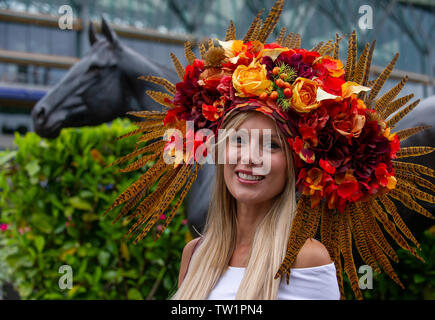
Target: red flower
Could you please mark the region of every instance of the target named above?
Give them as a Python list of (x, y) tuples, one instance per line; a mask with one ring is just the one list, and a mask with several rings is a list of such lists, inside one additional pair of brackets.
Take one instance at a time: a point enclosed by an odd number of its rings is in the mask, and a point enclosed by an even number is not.
[(320, 159), (319, 162), (320, 167), (328, 173), (330, 174), (334, 174), (335, 172), (335, 167), (332, 166), (329, 162), (322, 159)]
[(356, 181), (343, 181), (342, 183), (338, 185), (337, 192), (338, 196), (344, 199), (345, 200), (349, 200), (359, 189), (358, 182)]
[(227, 102), (226, 98), (222, 95), (221, 98), (213, 103), (213, 105), (209, 105), (203, 104), (202, 107), (202, 112), (205, 118), (211, 121), (215, 121), (219, 119), (223, 114), (226, 102)]
[(400, 140), (398, 136), (396, 134), (393, 139), (390, 143), (390, 149), (391, 147), (390, 155), (392, 159), (394, 159), (396, 158), (396, 154), (400, 149)]

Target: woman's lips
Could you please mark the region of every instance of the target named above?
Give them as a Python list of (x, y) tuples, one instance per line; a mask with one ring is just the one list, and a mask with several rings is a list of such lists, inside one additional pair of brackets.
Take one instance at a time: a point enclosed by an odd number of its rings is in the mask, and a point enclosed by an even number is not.
[[(265, 178), (264, 176), (263, 179), (257, 180), (247, 180), (240, 177), (239, 178), (238, 172), (235, 172), (235, 176), (236, 175), (238, 181), (243, 184), (258, 184), (264, 180)], [(246, 172), (240, 171), (244, 173)], [(248, 174), (247, 172), (246, 174)]]

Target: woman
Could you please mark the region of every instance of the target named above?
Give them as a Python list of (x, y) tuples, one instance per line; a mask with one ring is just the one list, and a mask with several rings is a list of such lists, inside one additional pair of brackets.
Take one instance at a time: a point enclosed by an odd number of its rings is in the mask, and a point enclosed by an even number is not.
[[(177, 57), (171, 55), (180, 82), (174, 85), (165, 79), (149, 76), (143, 79), (162, 86), (170, 94), (154, 91), (146, 93), (169, 109), (162, 112), (134, 112), (130, 113), (147, 120), (122, 137), (141, 134), (135, 150), (114, 163), (121, 163), (143, 155), (120, 171), (128, 172), (140, 169), (150, 161), (154, 161), (151, 167), (116, 199), (109, 209), (124, 205), (116, 220), (133, 212), (128, 218), (137, 218), (129, 231), (130, 236), (139, 231), (135, 243), (144, 238), (164, 213), (165, 221), (155, 233), (157, 240), (172, 220), (195, 179), (210, 142), (203, 139), (210, 132), (219, 138), (217, 152), (226, 144), (226, 134), (230, 137), (228, 153), (216, 153), (231, 159), (236, 145), (238, 154), (235, 165), (230, 161), (216, 165), (216, 178), (204, 235), (188, 243), (183, 251), (179, 280), (179, 288), (172, 299), (341, 299), (345, 297), (342, 272), (346, 272), (355, 297), (362, 299), (353, 248), (355, 244), (362, 261), (380, 274), (382, 269), (400, 286), (404, 288), (388, 259), (398, 262), (397, 254), (385, 237), (378, 223), (382, 224), (397, 244), (421, 260), (417, 252), (397, 230), (419, 247), (418, 243), (401, 218), (393, 200), (398, 200), (410, 209), (433, 219), (432, 215), (414, 199), (435, 203), (434, 195), (421, 191), (420, 187), (433, 191), (434, 187), (424, 176), (435, 177), (435, 170), (423, 166), (404, 162), (401, 158), (413, 157), (433, 152), (433, 147), (400, 148), (400, 142), (426, 128), (418, 127), (393, 132), (396, 123), (418, 104), (418, 100), (406, 106), (410, 96), (394, 100), (406, 82), (406, 78), (377, 100), (377, 96), (398, 59), (397, 54), (376, 80), (368, 82), (374, 45), (367, 44), (357, 60), (356, 31), (349, 38), (346, 65), (338, 59), (340, 38), (316, 46), (311, 50), (302, 49), (300, 35), (287, 34), (283, 28), (274, 43), (266, 43), (283, 9), (284, 1), (278, 0), (263, 23), (259, 15), (255, 18), (243, 40), (237, 40), (234, 25), (231, 21), (224, 41), (199, 44), (201, 59), (196, 58), (188, 42), (185, 46), (185, 56), (188, 64), (184, 69)], [(230, 129), (246, 130), (253, 135), (253, 129), (261, 129), (260, 142), (269, 140), (263, 129), (270, 129), (275, 135), (270, 146), (264, 147), (261, 159), (245, 152), (237, 143), (248, 143), (249, 150), (261, 144), (250, 139), (233, 141)], [(261, 172), (262, 162), (269, 159), (270, 171)], [(313, 239), (320, 228), (321, 243)], [(296, 205), (295, 188), (301, 193)], [(229, 129), (222, 134), (219, 129)]]
[[(236, 135), (221, 138), (227, 145), (227, 155), (225, 164), (216, 164), (215, 182), (207, 221), (201, 245), (197, 246), (200, 237), (190, 241), (183, 250), (179, 279), (179, 288), (173, 299), (340, 299), (335, 267), (326, 248), (318, 241), (314, 239), (307, 240), (298, 255), (294, 264), (289, 285), (282, 279), (274, 280), (274, 276), (284, 257), (295, 208), (295, 178), (291, 152), (274, 120), (256, 111), (238, 112), (224, 124), (223, 128), (246, 129), (259, 129), (261, 137), (263, 129), (271, 129), (270, 145), (264, 147), (266, 152), (270, 152), (270, 172), (254, 184), (239, 177), (237, 172), (251, 172), (255, 166), (260, 166), (256, 160), (249, 158), (249, 164), (241, 164), (241, 147), (249, 142)], [(229, 164), (228, 154), (232, 143), (238, 151), (237, 164)], [(191, 260), (192, 252), (196, 245), (195, 253)]]

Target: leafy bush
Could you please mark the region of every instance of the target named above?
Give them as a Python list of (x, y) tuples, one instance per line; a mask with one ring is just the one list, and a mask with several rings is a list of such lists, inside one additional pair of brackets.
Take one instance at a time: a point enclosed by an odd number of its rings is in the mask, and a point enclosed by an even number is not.
[[(116, 143), (115, 138), (132, 129), (132, 124), (127, 120), (116, 120), (109, 126), (105, 124), (98, 127), (63, 130), (60, 136), (53, 140), (42, 139), (33, 132), (22, 136), (16, 134), (15, 143), (18, 150), (0, 152), (0, 256), (5, 265), (0, 272), (0, 280), (12, 280), (23, 299), (165, 299), (176, 290), (182, 249), (190, 236), (182, 208), (178, 211), (169, 227), (158, 241), (154, 243), (155, 231), (151, 233), (136, 245), (130, 244), (122, 240), (131, 225), (122, 220), (112, 223), (120, 210), (115, 209), (103, 217), (103, 212), (108, 208), (118, 194), (136, 179), (141, 172), (129, 174), (116, 173), (117, 168), (105, 166), (134, 148), (134, 136)], [(73, 288), (61, 290), (58, 281), (64, 274), (58, 272), (61, 265), (70, 265), (73, 272)]]

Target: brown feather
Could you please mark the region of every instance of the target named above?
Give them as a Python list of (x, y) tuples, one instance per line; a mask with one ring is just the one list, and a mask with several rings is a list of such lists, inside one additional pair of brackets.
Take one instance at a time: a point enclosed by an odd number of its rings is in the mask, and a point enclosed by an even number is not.
[(178, 209), (181, 205), (182, 204), (184, 199), (191, 187), (193, 183), (196, 179), (198, 174), (199, 169), (199, 165), (196, 165), (194, 171), (192, 175), (189, 174), (190, 177), (181, 193), (177, 202), (170, 212), (167, 216), (165, 222), (162, 226), (162, 228), (158, 231), (156, 235), (156, 239), (158, 240), (172, 220)]
[(139, 159), (130, 164), (125, 168), (120, 169), (119, 171), (123, 173), (135, 171), (141, 168), (147, 164), (149, 162), (154, 160), (164, 151), (162, 151), (148, 155), (143, 156)]
[(151, 184), (157, 179), (159, 178), (164, 169), (166, 165), (163, 160), (163, 157), (159, 157), (155, 164), (151, 167), (137, 180), (133, 183), (123, 192), (117, 197), (113, 203), (103, 214), (104, 217), (107, 213), (111, 210), (125, 202), (131, 199), (138, 191)]
[(364, 75), (364, 71), (368, 54), (369, 48), (370, 45), (367, 43), (362, 53), (359, 58), (353, 75), (352, 80), (353, 81), (357, 83), (361, 83)]
[(146, 146), (145, 146), (130, 153), (116, 160), (108, 166), (113, 166), (118, 164), (123, 163), (141, 154), (143, 154), (147, 152), (154, 152), (162, 148), (166, 142), (164, 141), (158, 141)]
[(198, 47), (199, 47), (201, 59), (204, 61), (205, 61), (206, 56), (206, 52), (207, 52), (204, 44), (203, 43), (199, 43)]
[(371, 104), (372, 102), (376, 97), (379, 92), (382, 88), (386, 81), (389, 77), (394, 67), (394, 66), (398, 59), (400, 53), (396, 53), (394, 57), (375, 81), (375, 82), (369, 93), (368, 98), (366, 102), (366, 104)]
[(401, 158), (414, 157), (423, 155), (431, 153), (431, 152), (435, 151), (435, 148), (427, 146), (415, 146), (413, 147), (408, 147), (402, 148), (396, 153), (397, 159)]
[[(364, 86), (366, 86), (370, 87), (368, 84), (370, 75), (370, 71), (373, 54), (376, 43), (376, 40), (373, 40), (370, 46), (369, 52), (367, 57), (361, 84)], [(365, 102), (366, 92), (363, 91), (359, 93), (357, 97), (364, 100)]]
[(410, 209), (431, 219), (435, 219), (435, 217), (432, 215), (424, 208), (420, 205), (414, 200), (412, 198), (409, 194), (405, 193), (400, 190), (396, 189), (394, 189), (390, 191), (388, 195), (393, 198), (399, 201), (404, 205)]
[(210, 38), (208, 41), (208, 50), (212, 49), (213, 47), (214, 49), (214, 44), (213, 39)]
[(387, 195), (382, 195), (384, 196), (379, 197), (379, 199), (386, 210), (392, 217), (396, 225), (408, 239), (409, 239), (420, 249), (420, 245), (401, 217), (397, 210), (397, 209), (393, 201), (390, 200)]
[(186, 41), (184, 44), (184, 51), (186, 60), (190, 66), (191, 65), (192, 65), (195, 59), (196, 59), (195, 55), (192, 50), (190, 41)]
[(347, 59), (345, 67), (345, 80), (348, 81), (352, 79), (354, 70), (356, 65), (356, 56), (357, 44), (356, 31), (354, 30), (349, 38), (347, 55)]
[(230, 22), (229, 27), (228, 27), (226, 32), (225, 41), (235, 40), (237, 39), (236, 35), (236, 31), (234, 23), (231, 19)]
[(418, 175), (405, 173), (401, 171), (396, 171), (394, 175), (395, 175), (396, 178), (400, 178), (409, 182), (417, 184), (420, 186), (433, 192), (435, 192), (435, 185), (433, 184), (429, 181), (419, 176)]
[[(379, 226), (373, 213), (370, 209), (368, 203), (364, 202), (362, 203), (356, 203), (356, 205), (360, 207), (363, 214), (360, 216), (364, 218), (363, 222), (363, 226), (367, 233), (371, 235), (377, 244), (393, 261), (398, 262), (399, 260), (397, 255), (395, 251), (388, 242), (385, 237)], [(378, 258), (376, 259), (380, 262)]]
[(395, 170), (404, 172), (405, 173), (413, 173), (422, 174), (435, 178), (435, 170), (432, 169), (425, 166), (414, 163), (411, 163), (403, 162), (392, 160), (392, 165)]
[(177, 74), (180, 80), (183, 81), (184, 76), (185, 72), (184, 68), (175, 54), (171, 53), (170, 52), (170, 56)]
[(174, 94), (176, 93), (176, 86), (166, 79), (160, 77), (152, 76), (141, 76), (137, 79), (139, 79), (157, 84), (165, 88), (169, 93)]
[(350, 281), (352, 289), (357, 299), (360, 300), (362, 299), (362, 294), (358, 283), (359, 283), (354, 261), (352, 251), (352, 239), (351, 232), (349, 226), (349, 216), (348, 207), (340, 214), (339, 237), (339, 242), (340, 252), (342, 253), (344, 261), (344, 269)]
[(287, 285), (289, 282), (290, 270), (298, 253), (308, 238), (314, 237), (318, 228), (321, 213), (319, 206), (311, 210), (308, 205), (308, 199), (303, 195), (298, 202), (296, 211), (296, 215), (293, 221), (293, 225), (290, 233), (287, 251), (285, 258), (275, 276), (276, 279), (285, 273), (287, 277)]
[(386, 123), (387, 126), (392, 128), (404, 117), (417, 106), (420, 101), (420, 99), (417, 99), (417, 100), (406, 107), (402, 110), (398, 112), (389, 120)]
[(263, 9), (259, 11), (257, 15), (253, 20), (243, 40), (243, 42), (247, 42), (253, 40), (252, 37), (252, 36), (257, 26), (258, 21), (261, 19), (262, 12), (263, 14), (264, 9)]
[(152, 215), (155, 209), (159, 204), (162, 198), (165, 194), (167, 188), (173, 180), (178, 175), (181, 168), (174, 169), (171, 166), (169, 171), (162, 175), (162, 177), (158, 183), (156, 190), (151, 193), (145, 198), (131, 215), (127, 218), (128, 222), (137, 217), (139, 217), (137, 221), (130, 228), (128, 232), (124, 237), (128, 236), (127, 241), (131, 238), (137, 230), (141, 228), (147, 219), (148, 220)]
[(168, 94), (157, 91), (147, 90), (146, 93), (151, 98), (158, 103), (169, 108), (174, 108), (175, 106), (169, 101), (171, 101), (175, 98), (174, 97)]
[(384, 110), (382, 114), (384, 120), (385, 119), (386, 119), (392, 114), (401, 108), (409, 101), (414, 97), (414, 94), (410, 94), (403, 97), (399, 98), (388, 104), (388, 105)]
[(324, 203), (322, 211), (321, 234), (321, 241), (325, 246), (330, 254), (331, 258), (334, 262), (336, 270), (337, 281), (338, 281), (341, 299), (345, 298), (343, 283), (342, 268), (339, 247), (339, 215), (336, 210), (332, 210), (328, 209), (326, 203)]
[(325, 43), (322, 41), (318, 43), (316, 43), (318, 44), (314, 46), (310, 51), (313, 51), (318, 52), (323, 45)]
[(258, 40), (259, 36), (259, 33), (261, 29), (262, 23), (263, 25), (263, 20), (261, 19), (257, 21), (257, 25), (253, 32), (251, 36), (251, 41)]
[(290, 32), (285, 38), (283, 41), (283, 46), (286, 47), (292, 48), (293, 43), (293, 39), (295, 35), (294, 34), (293, 32)]
[(417, 253), (415, 249), (409, 246), (409, 245), (396, 229), (395, 224), (389, 220), (387, 215), (381, 206), (375, 200), (370, 202), (372, 212), (375, 216), (382, 224), (384, 228), (397, 244), (404, 249), (408, 251), (418, 259), (424, 262), (424, 261)]
[(286, 28), (284, 27), (282, 27), (278, 36), (275, 41), (277, 44), (282, 45), (282, 43), (286, 34)]
[(378, 112), (385, 117), (384, 112), (388, 109), (388, 105), (398, 94), (402, 89), (406, 83), (408, 79), (408, 76), (405, 76), (399, 83), (387, 92), (384, 94), (376, 101), (375, 106), (375, 110)]
[(431, 128), (431, 126), (418, 126), (416, 127), (405, 129), (400, 130), (394, 133), (396, 133), (396, 134), (399, 138), (401, 142), (406, 140), (408, 138), (424, 130)]
[(275, 27), (278, 21), (282, 11), (284, 4), (284, 0), (277, 0), (272, 8), (269, 13), (260, 31), (258, 36), (258, 40), (264, 43), (267, 39)]
[(146, 236), (146, 235), (159, 218), (165, 211), (170, 204), (173, 200), (177, 193), (183, 186), (191, 175), (191, 171), (192, 165), (182, 165), (179, 172), (176, 177), (172, 180), (171, 184), (166, 189), (164, 197), (159, 202), (157, 209), (153, 214), (151, 218), (139, 236), (134, 241), (135, 244)]
[(365, 229), (363, 226), (362, 222), (364, 218), (360, 216), (365, 214), (355, 205), (353, 203), (350, 207), (350, 224), (356, 247), (361, 257), (365, 263), (373, 268), (376, 272), (381, 273), (381, 271), (377, 265), (375, 259), (370, 251), (369, 246), (366, 240), (369, 235), (367, 234)]
[(432, 195), (422, 191), (415, 187), (407, 181), (399, 178), (398, 180), (397, 178), (396, 190), (400, 190), (400, 191), (420, 200), (431, 203), (435, 203), (435, 196)]
[(152, 111), (145, 110), (141, 110), (143, 111), (129, 111), (125, 113), (128, 115), (130, 115), (143, 118), (147, 118), (147, 120), (163, 120), (165, 117), (167, 113), (166, 111), (164, 112)]
[(318, 53), (321, 55), (329, 55), (329, 53), (333, 50), (332, 41), (333, 40), (329, 40), (329, 41), (321, 46), (322, 47), (318, 49)]

